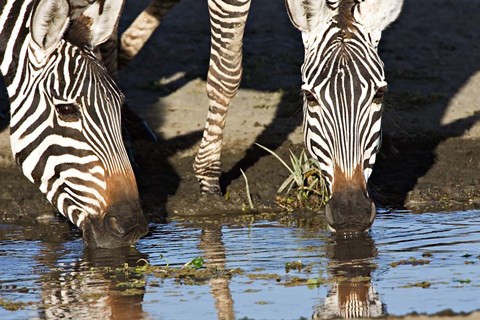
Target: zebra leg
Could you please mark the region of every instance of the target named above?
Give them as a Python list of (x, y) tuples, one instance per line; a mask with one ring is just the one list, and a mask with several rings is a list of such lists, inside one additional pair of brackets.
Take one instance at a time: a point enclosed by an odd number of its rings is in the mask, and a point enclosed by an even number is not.
[(126, 66), (139, 52), (160, 24), (162, 19), (180, 0), (151, 0), (147, 7), (142, 11), (131, 25), (123, 33), (121, 37), (120, 42), (118, 62), (119, 68)]
[(242, 74), (242, 47), (244, 30), (250, 6), (250, 0), (209, 0), (208, 4), (210, 16), (211, 34), (211, 50), (206, 89), (209, 100), (209, 110), (202, 140), (193, 165), (194, 172), (199, 181), (202, 192), (206, 193), (221, 194), (219, 179), (221, 172), (221, 151), (226, 117), (229, 105), (238, 90)]

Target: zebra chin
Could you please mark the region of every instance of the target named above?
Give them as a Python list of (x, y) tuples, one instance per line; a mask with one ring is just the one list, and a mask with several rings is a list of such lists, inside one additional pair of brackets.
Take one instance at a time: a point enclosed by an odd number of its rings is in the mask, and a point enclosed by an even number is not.
[(102, 216), (95, 216), (91, 215), (87, 216), (80, 226), (83, 234), (84, 241), (87, 247), (92, 249), (99, 248), (116, 248), (129, 246), (134, 244), (144, 235), (148, 232), (148, 225), (138, 201), (134, 201), (116, 205), (112, 207)]

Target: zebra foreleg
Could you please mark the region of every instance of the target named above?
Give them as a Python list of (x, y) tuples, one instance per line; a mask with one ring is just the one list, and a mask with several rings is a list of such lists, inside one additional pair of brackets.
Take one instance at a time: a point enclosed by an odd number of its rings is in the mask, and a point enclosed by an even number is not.
[(181, 0), (151, 0), (147, 7), (143, 10), (129, 27), (123, 33), (120, 40), (118, 64), (119, 68), (126, 66), (139, 52), (160, 24), (163, 17)]
[(211, 50), (206, 89), (209, 100), (209, 110), (202, 140), (193, 165), (194, 172), (199, 181), (202, 192), (206, 193), (221, 194), (219, 179), (221, 174), (221, 153), (225, 123), (229, 105), (238, 90), (242, 74), (242, 52), (243, 36), (250, 5), (250, 0), (208, 0), (210, 18), (211, 34)]

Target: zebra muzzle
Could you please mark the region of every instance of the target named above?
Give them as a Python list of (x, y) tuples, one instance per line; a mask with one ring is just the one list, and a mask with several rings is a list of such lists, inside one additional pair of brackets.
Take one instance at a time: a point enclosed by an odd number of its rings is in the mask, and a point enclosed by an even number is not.
[(119, 237), (124, 237), (127, 233), (124, 228), (123, 228), (119, 222), (118, 218), (114, 216), (109, 216), (109, 217), (105, 219), (105, 221), (106, 229), (111, 233)]
[(142, 210), (137, 202), (133, 203), (127, 203), (113, 207), (102, 217), (91, 217), (87, 219), (82, 227), (84, 242), (90, 248), (113, 248), (129, 246), (137, 242), (139, 238), (147, 233), (148, 229), (148, 225)]
[(340, 193), (334, 194), (325, 207), (326, 213), (326, 218), (329, 228), (333, 231), (339, 233), (355, 233), (367, 231), (374, 221), (376, 214), (376, 208), (374, 202), (361, 190), (350, 189)]

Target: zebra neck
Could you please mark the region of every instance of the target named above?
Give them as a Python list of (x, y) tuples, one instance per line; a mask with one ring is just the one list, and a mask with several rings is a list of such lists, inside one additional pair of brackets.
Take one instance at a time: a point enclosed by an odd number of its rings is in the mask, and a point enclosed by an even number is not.
[(26, 40), (29, 33), (29, 29), (28, 27), (34, 1), (35, 0), (4, 0), (0, 2), (0, 70), (4, 78), (7, 87), (11, 84), (17, 72), (17, 68), (21, 68), (22, 55), (22, 51), (26, 51)]

